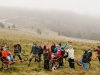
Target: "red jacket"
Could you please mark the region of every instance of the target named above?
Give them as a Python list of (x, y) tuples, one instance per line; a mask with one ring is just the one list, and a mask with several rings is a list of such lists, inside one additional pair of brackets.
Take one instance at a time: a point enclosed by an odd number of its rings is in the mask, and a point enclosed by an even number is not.
[(93, 51), (97, 52), (97, 53), (100, 58), (100, 49), (96, 49)]
[(1, 53), (2, 53), (2, 57), (6, 57), (10, 55), (9, 54), (6, 50), (2, 50)]
[(60, 50), (58, 50), (55, 56), (60, 57), (62, 55), (62, 51)]
[(44, 48), (48, 55), (48, 58), (51, 59), (51, 55), (48, 45), (45, 45)]

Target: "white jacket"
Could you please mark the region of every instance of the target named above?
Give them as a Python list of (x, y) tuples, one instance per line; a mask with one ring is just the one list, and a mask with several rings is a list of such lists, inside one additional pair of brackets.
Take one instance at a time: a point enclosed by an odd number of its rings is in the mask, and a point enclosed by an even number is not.
[(65, 51), (68, 52), (68, 58), (74, 59), (74, 49), (72, 47), (70, 50), (70, 48)]

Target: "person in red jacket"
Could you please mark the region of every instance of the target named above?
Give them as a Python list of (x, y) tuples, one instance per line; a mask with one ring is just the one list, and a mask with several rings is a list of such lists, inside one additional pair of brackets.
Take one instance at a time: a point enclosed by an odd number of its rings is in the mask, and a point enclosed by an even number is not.
[(48, 43), (45, 45), (44, 46), (44, 50), (43, 48), (44, 51), (44, 55), (43, 53), (44, 57), (44, 69), (49, 70), (49, 61), (51, 58), (51, 54)]
[(2, 57), (6, 57), (6, 59), (9, 55), (8, 51), (7, 51), (3, 49), (1, 52), (2, 53)]
[(58, 50), (56, 54), (55, 55), (56, 57), (60, 57), (62, 54), (61, 48), (58, 48)]
[(10, 60), (10, 56), (9, 58), (10, 55), (8, 51), (7, 51), (5, 47), (3, 47), (1, 51), (1, 60), (2, 62), (7, 61), (8, 63), (8, 68), (10, 68), (11, 61)]
[(97, 46), (97, 49), (94, 49), (95, 52), (97, 52), (97, 56), (100, 63), (100, 46)]

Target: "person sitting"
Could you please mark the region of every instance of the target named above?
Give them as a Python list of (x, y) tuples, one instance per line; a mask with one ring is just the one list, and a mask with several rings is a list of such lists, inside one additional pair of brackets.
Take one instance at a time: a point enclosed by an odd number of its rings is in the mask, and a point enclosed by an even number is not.
[(9, 52), (7, 50), (6, 51), (4, 46), (1, 50), (1, 61), (4, 62), (8, 63), (8, 68), (10, 68), (10, 64), (11, 64), (9, 56)]
[(11, 53), (12, 52), (9, 52), (9, 56), (8, 57), (10, 61), (10, 65), (11, 64), (15, 63), (13, 56)]

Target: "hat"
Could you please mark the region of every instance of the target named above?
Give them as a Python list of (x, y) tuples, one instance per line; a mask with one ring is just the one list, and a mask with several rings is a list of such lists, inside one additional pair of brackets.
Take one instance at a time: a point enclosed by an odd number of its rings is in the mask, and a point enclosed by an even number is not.
[(72, 45), (69, 45), (69, 47), (72, 47)]

